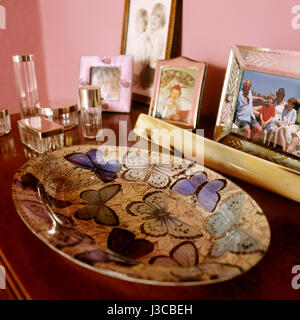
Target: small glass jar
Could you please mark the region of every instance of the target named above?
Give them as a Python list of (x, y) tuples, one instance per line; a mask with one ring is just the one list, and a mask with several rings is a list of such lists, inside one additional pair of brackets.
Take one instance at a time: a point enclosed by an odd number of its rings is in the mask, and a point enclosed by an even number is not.
[(11, 125), (10, 116), (8, 110), (9, 109), (2, 109), (4, 110), (0, 110), (0, 136), (2, 136), (10, 132), (11, 130)]
[(37, 103), (35, 107), (37, 112), (37, 115), (42, 116), (51, 121), (53, 121), (63, 126), (65, 131), (73, 128), (78, 126), (78, 110), (77, 105), (74, 101), (68, 100), (52, 100), (50, 101)]
[(31, 53), (28, 55), (16, 55), (12, 57), (13, 60), (14, 72), (16, 84), (18, 96), (20, 103), (20, 109), (21, 119), (25, 118), (35, 116), (35, 106), (38, 101), (38, 92), (36, 76), (35, 72), (34, 57)]
[(83, 136), (88, 139), (94, 139), (101, 134), (102, 124), (102, 111), (101, 102), (100, 87), (79, 87), (79, 93), (81, 109), (80, 108), (81, 116), (81, 124)]
[(42, 117), (33, 117), (31, 118), (23, 119), (18, 121), (18, 125), (21, 141), (24, 145), (38, 153), (43, 153), (47, 151), (54, 150), (64, 146), (64, 127), (54, 122), (48, 120)]

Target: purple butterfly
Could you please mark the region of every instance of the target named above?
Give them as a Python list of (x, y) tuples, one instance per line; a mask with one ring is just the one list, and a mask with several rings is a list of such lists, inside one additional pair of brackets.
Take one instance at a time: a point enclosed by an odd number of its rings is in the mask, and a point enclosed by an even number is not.
[(198, 173), (193, 175), (188, 179), (183, 178), (178, 180), (171, 186), (171, 190), (176, 193), (187, 196), (191, 195), (194, 196), (198, 204), (206, 211), (211, 212), (215, 209), (220, 199), (218, 192), (226, 186), (226, 181), (223, 179), (215, 179), (207, 182), (207, 177), (206, 173)]
[(66, 155), (64, 158), (76, 166), (85, 169), (89, 170), (94, 172), (98, 178), (99, 178), (104, 182), (108, 182), (112, 181), (117, 177), (116, 173), (120, 171), (122, 166), (118, 161), (112, 160), (106, 162), (102, 160), (103, 158), (103, 152), (98, 149), (92, 149), (85, 154), (83, 153), (74, 153)]

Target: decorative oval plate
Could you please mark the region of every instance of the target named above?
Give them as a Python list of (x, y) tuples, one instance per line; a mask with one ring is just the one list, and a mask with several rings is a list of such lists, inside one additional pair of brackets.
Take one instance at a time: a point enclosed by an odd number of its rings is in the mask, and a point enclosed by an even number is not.
[(198, 164), (179, 158), (142, 150), (111, 147), (106, 146), (98, 147), (85, 145), (60, 149), (28, 161), (15, 175), (12, 191), (14, 202), (19, 214), (30, 230), (49, 246), (67, 258), (85, 267), (107, 275), (137, 282), (162, 285), (195, 285), (212, 283), (227, 280), (242, 274), (258, 263), (265, 253), (270, 243), (270, 229), (266, 218), (259, 207), (251, 197), (226, 178)]

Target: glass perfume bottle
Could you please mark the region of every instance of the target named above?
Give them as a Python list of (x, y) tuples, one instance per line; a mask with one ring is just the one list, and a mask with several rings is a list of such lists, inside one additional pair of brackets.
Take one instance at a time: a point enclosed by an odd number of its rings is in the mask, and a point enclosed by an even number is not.
[(16, 55), (12, 57), (13, 61), (14, 71), (17, 90), (18, 96), (20, 103), (20, 109), (21, 119), (26, 118), (34, 116), (36, 112), (35, 110), (35, 106), (38, 101), (38, 93), (34, 62), (34, 57), (31, 53), (30, 55)]
[(7, 109), (2, 109), (4, 110), (0, 110), (0, 136), (4, 135), (10, 132), (11, 130), (11, 124), (10, 117), (9, 113)]
[(81, 124), (83, 136), (88, 139), (94, 139), (101, 134), (102, 124), (102, 111), (101, 102), (100, 87), (79, 87), (79, 92), (81, 108)]

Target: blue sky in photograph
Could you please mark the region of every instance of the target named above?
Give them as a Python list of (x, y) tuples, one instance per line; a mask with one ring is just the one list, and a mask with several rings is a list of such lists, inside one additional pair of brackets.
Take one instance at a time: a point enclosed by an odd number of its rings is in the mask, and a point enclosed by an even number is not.
[(276, 91), (280, 88), (284, 88), (286, 94), (284, 100), (286, 101), (292, 97), (296, 98), (300, 98), (300, 79), (281, 76), (270, 74), (245, 70), (243, 74), (240, 90), (242, 88), (242, 84), (245, 79), (251, 80), (252, 84), (251, 91), (253, 92), (259, 93), (265, 96), (272, 92), (276, 97)]

